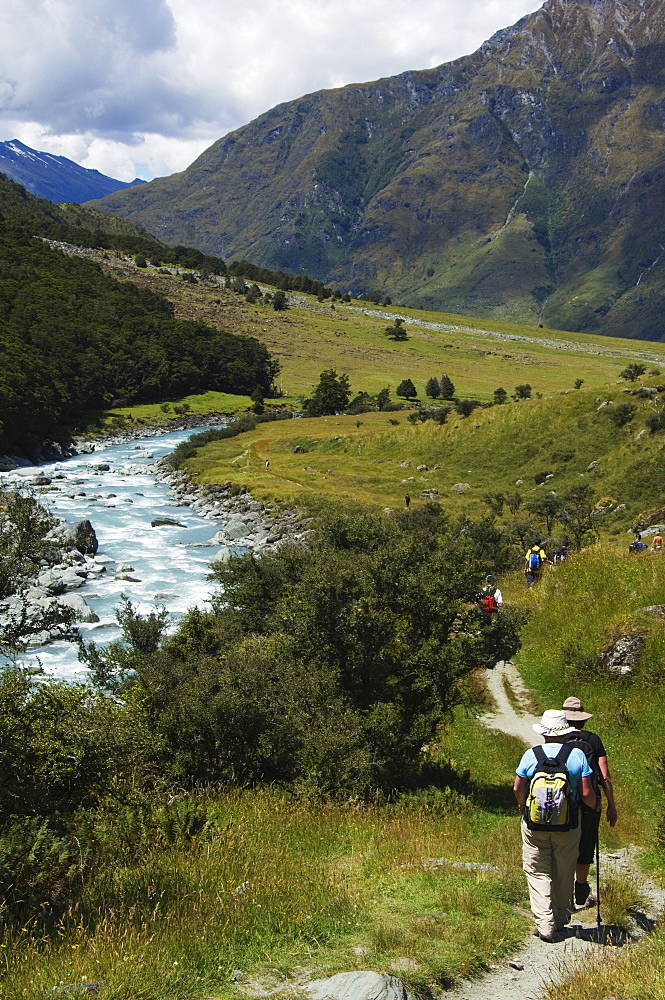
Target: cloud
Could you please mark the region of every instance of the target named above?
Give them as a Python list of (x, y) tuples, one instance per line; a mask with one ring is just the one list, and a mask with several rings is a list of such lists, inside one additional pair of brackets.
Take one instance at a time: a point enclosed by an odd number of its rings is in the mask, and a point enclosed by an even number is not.
[(537, 7), (537, 0), (352, 0), (152, 0), (6, 0), (0, 9), (0, 126), (6, 138), (18, 138), (32, 146), (31, 136), (40, 136), (41, 146), (128, 181), (141, 169), (146, 177), (181, 169), (214, 140), (279, 103), (318, 90), (434, 66), (476, 49), (487, 37)]

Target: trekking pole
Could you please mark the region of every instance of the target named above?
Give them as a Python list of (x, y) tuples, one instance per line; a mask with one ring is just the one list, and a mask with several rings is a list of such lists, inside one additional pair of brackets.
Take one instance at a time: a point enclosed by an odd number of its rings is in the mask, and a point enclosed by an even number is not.
[(599, 860), (600, 856), (599, 839), (599, 829), (597, 829), (596, 836), (596, 882), (597, 904), (597, 924), (599, 928), (602, 922), (600, 908), (600, 871)]

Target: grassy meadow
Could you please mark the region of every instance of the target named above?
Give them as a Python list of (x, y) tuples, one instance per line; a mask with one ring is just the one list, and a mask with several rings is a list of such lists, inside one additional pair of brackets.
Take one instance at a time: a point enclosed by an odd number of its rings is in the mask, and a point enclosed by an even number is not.
[[(243, 298), (219, 286), (190, 283), (152, 269), (137, 269), (131, 261), (100, 257), (102, 268), (115, 277), (149, 287), (172, 301), (177, 317), (201, 321), (229, 332), (254, 336), (267, 346), (282, 365), (278, 383), (288, 404), (308, 395), (323, 370), (333, 367), (348, 374), (353, 392), (375, 393), (388, 385), (393, 391), (402, 380), (410, 377), (421, 394), (428, 378), (448, 373), (460, 397), (491, 400), (494, 389), (501, 386), (511, 393), (516, 384), (531, 383), (534, 391), (547, 395), (572, 388), (576, 379), (583, 378), (585, 387), (597, 390), (616, 380), (627, 363), (637, 360), (665, 370), (665, 350), (657, 344), (642, 341), (586, 335), (393, 306), (381, 307), (355, 301), (351, 305), (320, 303), (314, 297), (299, 294), (286, 312), (275, 312), (270, 305), (251, 305)], [(391, 322), (384, 314), (404, 316), (409, 340), (393, 342), (383, 331)], [(429, 324), (440, 329), (417, 326), (414, 321)]]
[(207, 827), (199, 836), (189, 837), (173, 815), (167, 833), (157, 830), (143, 857), (134, 855), (141, 832), (130, 827), (125, 864), (86, 886), (82, 901), (63, 916), (57, 938), (45, 939), (36, 920), (5, 937), (2, 946), (6, 969), (0, 987), (2, 998), (38, 998), (66, 984), (104, 982), (104, 1000), (178, 1000), (245, 995), (253, 989), (292, 985), (344, 969), (380, 968), (405, 978), (416, 989), (435, 981), (444, 986), (503, 957), (520, 944), (529, 923), (515, 906), (524, 896), (514, 846), (514, 822), (489, 809), (474, 810), (467, 798), (451, 795), (379, 808), (299, 803), (272, 789), (260, 791), (191, 796), (188, 805), (206, 811)]
[[(580, 482), (593, 486), (599, 500), (606, 496), (627, 509), (603, 522), (604, 530), (626, 530), (639, 512), (658, 503), (658, 495), (665, 485), (665, 467), (662, 436), (645, 433), (637, 439), (655, 404), (629, 396), (636, 407), (634, 418), (624, 427), (617, 428), (604, 411), (598, 412), (595, 393), (584, 389), (556, 396), (474, 410), (466, 419), (452, 412), (443, 426), (431, 421), (410, 424), (408, 411), (378, 412), (262, 423), (253, 431), (205, 446), (187, 466), (199, 483), (233, 481), (246, 486), (262, 500), (299, 503), (312, 509), (319, 503), (346, 499), (384, 506), (403, 506), (406, 492), (416, 503), (422, 491), (437, 489), (439, 502), (448, 510), (477, 516), (488, 512), (482, 497), (489, 492), (520, 493), (526, 502), (538, 499), (551, 490), (561, 493)], [(553, 474), (544, 485), (536, 485), (535, 476), (545, 472)], [(461, 494), (452, 488), (461, 483), (470, 486)], [(418, 471), (418, 465), (427, 465), (427, 471)], [(600, 463), (587, 472), (592, 462)]]

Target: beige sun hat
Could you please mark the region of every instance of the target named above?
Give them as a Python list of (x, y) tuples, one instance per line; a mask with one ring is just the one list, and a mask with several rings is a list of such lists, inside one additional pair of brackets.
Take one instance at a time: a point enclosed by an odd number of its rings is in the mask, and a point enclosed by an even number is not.
[(584, 711), (582, 703), (578, 697), (570, 696), (564, 702), (562, 708), (566, 718), (570, 721), (585, 721), (593, 717), (593, 715)]
[(543, 713), (540, 723), (533, 724), (533, 730), (543, 736), (552, 736), (565, 735), (575, 731), (575, 727), (570, 724), (562, 710), (548, 710)]

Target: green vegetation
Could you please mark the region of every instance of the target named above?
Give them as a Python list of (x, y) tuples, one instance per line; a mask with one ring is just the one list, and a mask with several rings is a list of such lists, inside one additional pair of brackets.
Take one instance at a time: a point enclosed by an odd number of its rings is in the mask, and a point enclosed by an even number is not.
[[(314, 963), (348, 963), (352, 946), (399, 968), (406, 952), (411, 982), (448, 981), (515, 947), (524, 929), (524, 919), (510, 910), (519, 895), (510, 850), (496, 846), (505, 823), (487, 810), (470, 808), (468, 779), (423, 747), (434, 738), (440, 717), (464, 697), (463, 678), (476, 666), (515, 652), (518, 613), (490, 620), (470, 602), (479, 572), (503, 567), (504, 547), (488, 553), (481, 528), (463, 533), (434, 507), (393, 518), (364, 513), (332, 514), (320, 525), (316, 546), (234, 560), (216, 569), (223, 588), (210, 614), (192, 610), (174, 635), (166, 636), (161, 612), (142, 617), (127, 603), (119, 611), (125, 642), (85, 653), (98, 688), (123, 696), (111, 699), (87, 688), (48, 682), (35, 687), (19, 669), (7, 670), (0, 678), (0, 756), (6, 776), (0, 801), (2, 919), (7, 962), (1, 985), (6, 996), (26, 998), (62, 982), (105, 980), (111, 996), (139, 990), (146, 1000), (208, 996), (213, 987), (227, 991), (234, 968), (261, 975), (277, 966), (287, 972), (306, 953)], [(472, 863), (472, 867), (439, 871), (442, 843), (448, 859)]]
[(18, 215), (16, 227), (8, 224), (0, 241), (0, 297), (3, 306), (0, 333), (0, 449), (28, 450), (69, 431), (86, 410), (107, 406), (115, 399), (147, 401), (209, 389), (248, 393), (258, 386), (269, 395), (279, 368), (259, 341), (218, 331), (198, 322), (175, 319), (170, 303), (146, 289), (127, 283), (121, 284), (102, 274), (98, 266), (90, 261), (61, 254), (19, 227), (31, 221)]

